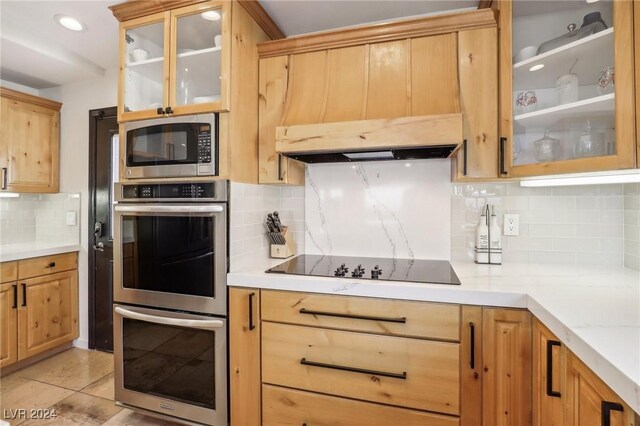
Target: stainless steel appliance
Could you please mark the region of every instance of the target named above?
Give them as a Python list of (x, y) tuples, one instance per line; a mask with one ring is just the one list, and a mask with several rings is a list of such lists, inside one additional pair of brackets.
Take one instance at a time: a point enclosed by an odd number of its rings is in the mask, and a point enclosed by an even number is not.
[(461, 285), (459, 280), (449, 261), (441, 260), (380, 258), (335, 256), (313, 255), (299, 255), (266, 271), (270, 273), (317, 276), (398, 281), (412, 282), (430, 284)]
[(125, 172), (128, 178), (194, 177), (201, 176), (214, 176), (218, 174), (218, 114), (211, 114), (165, 118), (125, 123)]
[(227, 300), (226, 296), (228, 181), (210, 182), (182, 183), (117, 184), (115, 188), (114, 271), (114, 329), (115, 397), (120, 405), (185, 422), (218, 426), (227, 424)]

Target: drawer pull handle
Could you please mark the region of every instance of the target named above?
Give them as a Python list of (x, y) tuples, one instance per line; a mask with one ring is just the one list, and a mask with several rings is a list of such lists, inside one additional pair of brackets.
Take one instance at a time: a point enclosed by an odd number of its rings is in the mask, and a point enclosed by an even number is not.
[(407, 321), (406, 317), (395, 318), (381, 317), (361, 315), (338, 313), (327, 312), (308, 310), (302, 307), (299, 311), (300, 314), (306, 314), (313, 315), (334, 317), (367, 320), (386, 322), (399, 323), (406, 323)]
[(610, 411), (616, 411), (623, 412), (624, 408), (622, 404), (613, 402), (605, 401), (601, 401), (601, 426), (611, 426)]
[(342, 366), (333, 364), (329, 364), (321, 363), (313, 361), (309, 361), (305, 358), (300, 359), (300, 364), (305, 365), (318, 367), (338, 370), (345, 371), (354, 372), (377, 376), (381, 376), (406, 380), (407, 376), (407, 372), (399, 373), (392, 373), (358, 368), (354, 367)]
[(551, 340), (547, 340), (547, 352), (546, 356), (547, 366), (547, 375), (546, 392), (548, 396), (552, 397), (561, 398), (561, 392), (553, 390), (553, 355), (552, 351), (554, 346), (560, 347), (562, 342)]
[(56, 266), (56, 262), (50, 262), (50, 264), (49, 262), (45, 268), (52, 268)]
[(18, 307), (18, 295), (17, 284), (13, 284), (12, 286), (13, 290), (13, 304), (12, 308), (15, 309)]

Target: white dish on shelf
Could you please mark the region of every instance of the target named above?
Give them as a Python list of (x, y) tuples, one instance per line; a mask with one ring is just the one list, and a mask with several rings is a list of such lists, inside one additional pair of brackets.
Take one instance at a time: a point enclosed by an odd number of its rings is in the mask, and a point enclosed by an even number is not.
[(221, 96), (219, 95), (210, 95), (206, 96), (198, 96), (193, 98), (193, 102), (194, 104), (198, 104), (214, 102), (220, 100)]
[(189, 53), (195, 51), (195, 49), (187, 48), (181, 48), (183, 49), (178, 49), (177, 52), (178, 54), (182, 54)]
[(513, 62), (516, 63), (529, 59), (537, 55), (538, 50), (538, 46), (527, 46), (519, 51), (515, 56)]
[(149, 58), (150, 54), (146, 49), (139, 48), (135, 48), (132, 52), (132, 56), (133, 60), (137, 62), (139, 61), (143, 61)]

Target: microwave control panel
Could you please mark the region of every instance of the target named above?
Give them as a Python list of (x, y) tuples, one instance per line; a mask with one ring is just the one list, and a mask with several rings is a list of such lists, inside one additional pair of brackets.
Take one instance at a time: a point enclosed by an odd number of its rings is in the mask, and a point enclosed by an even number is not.
[(198, 163), (211, 163), (212, 159), (211, 127), (212, 126), (208, 125), (200, 125), (198, 136)]
[(150, 200), (163, 199), (187, 200), (192, 199), (210, 199), (215, 198), (214, 183), (207, 182), (201, 183), (183, 183), (161, 184), (154, 184), (122, 185), (122, 198), (128, 200), (142, 200), (146, 199)]

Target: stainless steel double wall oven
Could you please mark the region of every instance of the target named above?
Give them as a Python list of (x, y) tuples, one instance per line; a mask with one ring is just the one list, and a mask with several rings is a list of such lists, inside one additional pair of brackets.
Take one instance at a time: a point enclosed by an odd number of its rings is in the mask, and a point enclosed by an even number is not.
[(227, 301), (226, 297), (228, 181), (121, 184), (116, 185), (114, 252), (114, 320), (115, 392), (116, 401), (121, 405), (197, 423), (217, 426), (227, 424)]

